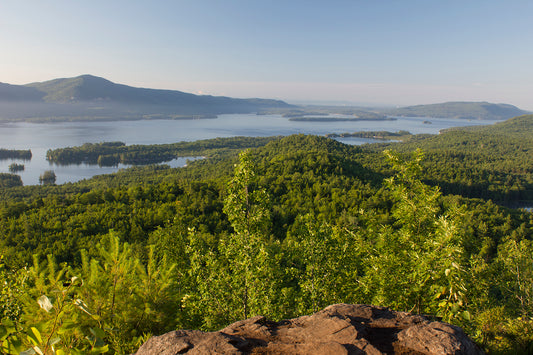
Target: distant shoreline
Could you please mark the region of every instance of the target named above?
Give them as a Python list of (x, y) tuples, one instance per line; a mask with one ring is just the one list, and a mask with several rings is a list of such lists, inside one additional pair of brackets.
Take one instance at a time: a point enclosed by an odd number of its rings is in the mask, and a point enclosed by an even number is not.
[(326, 117), (293, 117), (289, 118), (289, 121), (300, 121), (319, 122), (323, 122), (344, 121), (392, 121), (397, 120), (397, 118), (389, 117), (370, 118), (352, 117), (334, 117), (328, 116)]
[(0, 118), (0, 123), (37, 123), (35, 124), (43, 123), (54, 123), (77, 122), (105, 122), (128, 121), (139, 121), (143, 120), (147, 121), (154, 120), (189, 120), (210, 119), (214, 119), (218, 118), (218, 115), (174, 115), (176, 116), (168, 115), (148, 115), (141, 117), (122, 117), (118, 118), (108, 117), (78, 116), (45, 117), (14, 118)]

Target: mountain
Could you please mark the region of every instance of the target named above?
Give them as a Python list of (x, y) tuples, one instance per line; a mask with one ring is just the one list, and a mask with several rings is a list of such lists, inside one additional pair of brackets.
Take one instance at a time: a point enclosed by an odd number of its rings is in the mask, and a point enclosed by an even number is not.
[(39, 101), (43, 99), (44, 93), (34, 88), (17, 85), (12, 85), (4, 83), (0, 83), (0, 102), (9, 102), (32, 101)]
[(512, 105), (504, 104), (496, 104), (485, 102), (448, 102), (436, 104), (409, 106), (385, 111), (385, 113), (395, 116), (412, 117), (456, 118), (465, 119), (500, 120), (502, 120), (529, 113)]
[(227, 113), (248, 113), (268, 110), (289, 108), (293, 106), (279, 100), (259, 99), (240, 99), (227, 97), (203, 95), (196, 95), (179, 91), (138, 88), (114, 83), (106, 79), (90, 75), (83, 75), (77, 77), (56, 79), (44, 82), (38, 82), (25, 85), (12, 85), (0, 83), (0, 119), (96, 119), (129, 119), (152, 118), (180, 118), (210, 116)]

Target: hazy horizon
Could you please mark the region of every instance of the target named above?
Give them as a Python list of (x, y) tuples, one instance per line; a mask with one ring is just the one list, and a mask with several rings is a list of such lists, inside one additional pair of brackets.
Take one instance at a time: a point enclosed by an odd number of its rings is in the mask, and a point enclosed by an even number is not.
[(0, 44), (3, 49), (0, 59), (0, 82), (18, 84), (91, 74), (122, 84), (138, 87), (176, 90), (198, 94), (247, 98), (252, 97), (279, 99), (289, 102), (346, 102), (369, 106), (403, 106), (454, 101), (482, 101), (511, 104), (526, 110), (533, 110), (533, 48), (526, 39), (532, 38), (533, 2), (512, 0), (506, 2), (473, 0), (468, 2), (452, 0), (444, 2), (417, 0), (371, 2), (367, 1), (278, 1), (262, 2), (239, 0), (220, 2), (213, 0), (155, 1), (151, 2), (118, 0), (110, 2), (100, 0), (84, 3), (61, 0), (20, 2), (8, 0), (0, 4)]

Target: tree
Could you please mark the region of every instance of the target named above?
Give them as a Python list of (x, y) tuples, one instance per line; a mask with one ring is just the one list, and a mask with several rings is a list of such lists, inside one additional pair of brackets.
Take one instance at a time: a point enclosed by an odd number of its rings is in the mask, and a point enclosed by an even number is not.
[(370, 298), (373, 303), (412, 312), (437, 314), (448, 321), (459, 316), (469, 319), (470, 315), (466, 310), (466, 296), (465, 267), (463, 263), (463, 250), (458, 218), (462, 212), (460, 207), (454, 206), (442, 211), (438, 203), (440, 193), (438, 187), (427, 186), (420, 180), (422, 152), (417, 149), (410, 160), (404, 160), (398, 154), (388, 151), (384, 151), (397, 174), (385, 181), (392, 198), (391, 213), (394, 219), (393, 225), (374, 225), (371, 229), (377, 232), (373, 241), (369, 236), (368, 243), (369, 256), (366, 260), (366, 276), (364, 282), (373, 287), (368, 287)]
[(42, 174), (40, 175), (39, 180), (40, 184), (49, 185), (54, 184), (56, 180), (56, 175), (54, 171), (52, 170), (47, 170)]
[(280, 294), (276, 291), (283, 279), (278, 263), (280, 254), (275, 251), (280, 248), (270, 237), (271, 225), (268, 193), (256, 184), (256, 173), (249, 151), (243, 151), (239, 157), (239, 162), (236, 166), (234, 176), (229, 183), (223, 209), (232, 225), (234, 233), (220, 235), (216, 245), (208, 242), (208, 236), (195, 230), (190, 231), (190, 246), (191, 272), (197, 276), (198, 293), (188, 300), (190, 305), (204, 311), (204, 328), (212, 328), (228, 322), (260, 314), (275, 317), (279, 315), (275, 307), (276, 301)]

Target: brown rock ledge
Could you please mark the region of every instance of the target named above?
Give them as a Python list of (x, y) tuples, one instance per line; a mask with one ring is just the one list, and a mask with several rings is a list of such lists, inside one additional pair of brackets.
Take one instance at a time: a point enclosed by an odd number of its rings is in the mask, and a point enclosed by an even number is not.
[(179, 330), (151, 338), (138, 350), (137, 355), (158, 354), (165, 355), (188, 354), (355, 354), (484, 354), (468, 337), (461, 328), (441, 322), (434, 322), (422, 316), (392, 311), (387, 308), (365, 305), (338, 304), (330, 306), (312, 315), (278, 322), (269, 321), (265, 317), (259, 316), (234, 323), (217, 332), (203, 332), (195, 330)]

